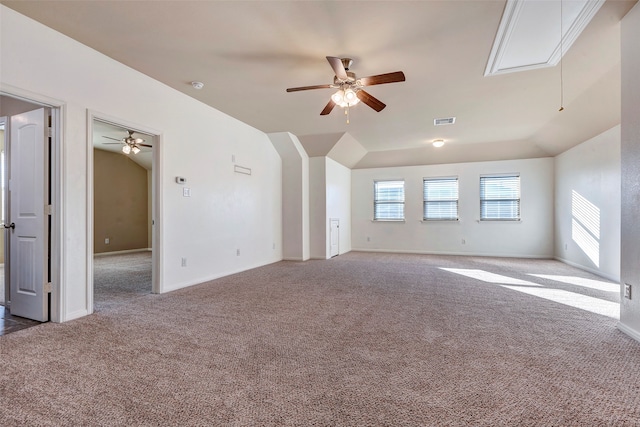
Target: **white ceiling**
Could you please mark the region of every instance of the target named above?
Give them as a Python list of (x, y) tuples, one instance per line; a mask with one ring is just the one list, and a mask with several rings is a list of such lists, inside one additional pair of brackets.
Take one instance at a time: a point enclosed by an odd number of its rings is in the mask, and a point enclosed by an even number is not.
[[(347, 131), (351, 147), (365, 154), (354, 167), (369, 167), (553, 156), (620, 123), (620, 64), (619, 21), (636, 1), (610, 0), (603, 5), (563, 59), (565, 111), (560, 112), (560, 79), (559, 66), (485, 77), (484, 75), (506, 1), (463, 1), (152, 1), (1, 1), (8, 6), (170, 86), (266, 132), (289, 131), (301, 137), (309, 152), (314, 141), (338, 139)], [(352, 108), (350, 125), (337, 107), (329, 116), (319, 116), (333, 91), (325, 89), (286, 93), (285, 88), (332, 83), (333, 74), (325, 56), (353, 57), (352, 70), (360, 77), (402, 70), (407, 82), (373, 86), (366, 90), (388, 106), (378, 113), (362, 104)], [(433, 118), (456, 116), (455, 125), (434, 127)], [(448, 143), (438, 150), (429, 144), (436, 139), (443, 139)], [(204, 81), (205, 88), (197, 92), (189, 82)], [(545, 26), (543, 22), (531, 35), (534, 39)]]

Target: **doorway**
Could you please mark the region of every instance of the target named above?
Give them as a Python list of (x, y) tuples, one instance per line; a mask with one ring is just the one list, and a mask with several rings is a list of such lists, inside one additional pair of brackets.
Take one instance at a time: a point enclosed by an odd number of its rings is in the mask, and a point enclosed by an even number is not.
[(0, 295), (3, 323), (14, 330), (51, 320), (60, 321), (59, 302), (62, 290), (59, 285), (60, 267), (59, 201), (60, 187), (60, 133), (61, 113), (59, 105), (41, 103), (0, 92), (0, 213), (2, 221), (2, 239), (0, 245)]
[(156, 233), (155, 229), (156, 193), (158, 136), (151, 131), (120, 121), (96, 116), (91, 116), (90, 126), (92, 161), (90, 162), (92, 182), (92, 222), (90, 234), (92, 238), (91, 298), (93, 311), (103, 311), (141, 295), (160, 292), (155, 271), (157, 267)]
[(6, 203), (6, 173), (5, 144), (5, 130), (7, 121), (6, 117), (0, 117), (0, 223), (4, 226), (0, 228), (1, 240), (0, 247), (0, 306), (5, 307), (5, 301), (9, 301), (9, 288), (5, 286), (5, 273), (4, 269), (5, 259), (5, 229), (4, 227), (6, 215), (5, 211)]
[(330, 257), (334, 257), (339, 255), (339, 219), (332, 218), (330, 221)]

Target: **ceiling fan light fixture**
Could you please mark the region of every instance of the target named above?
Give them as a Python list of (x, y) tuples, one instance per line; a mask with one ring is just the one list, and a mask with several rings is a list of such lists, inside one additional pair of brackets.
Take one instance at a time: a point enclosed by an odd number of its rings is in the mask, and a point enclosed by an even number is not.
[(437, 139), (433, 141), (432, 145), (437, 148), (438, 148), (442, 147), (445, 143), (443, 139)]
[(342, 90), (338, 90), (338, 91), (334, 93), (331, 97), (331, 98), (335, 104), (339, 105), (343, 104), (344, 100), (344, 94)]
[(344, 99), (348, 104), (353, 105), (358, 101), (355, 91), (349, 88), (344, 91)]
[(351, 107), (359, 103), (360, 101), (356, 94), (354, 90), (350, 88), (345, 89), (341, 89), (334, 93), (331, 97), (332, 101), (337, 105), (343, 108)]
[(131, 152), (131, 147), (127, 144), (122, 147), (122, 149), (123, 153), (128, 154)]
[(137, 146), (133, 146), (131, 149), (131, 150), (134, 154), (138, 154), (141, 150)]

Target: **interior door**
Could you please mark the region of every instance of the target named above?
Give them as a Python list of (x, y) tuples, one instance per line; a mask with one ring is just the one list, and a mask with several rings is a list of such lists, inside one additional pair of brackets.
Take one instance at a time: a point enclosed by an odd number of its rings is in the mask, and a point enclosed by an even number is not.
[(333, 257), (339, 255), (339, 219), (330, 219), (330, 257)]
[(48, 309), (48, 290), (46, 284), (48, 280), (48, 250), (48, 150), (48, 112), (43, 108), (11, 117), (9, 149), (9, 216), (5, 224), (10, 235), (8, 252), (10, 268), (9, 273), (11, 303), (10, 314), (40, 321), (47, 321), (49, 316)]

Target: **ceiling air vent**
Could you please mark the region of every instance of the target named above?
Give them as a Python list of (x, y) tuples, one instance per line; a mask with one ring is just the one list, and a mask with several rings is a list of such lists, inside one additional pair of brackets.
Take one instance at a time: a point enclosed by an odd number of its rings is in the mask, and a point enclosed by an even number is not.
[(448, 125), (456, 123), (455, 122), (456, 117), (451, 117), (447, 118), (440, 118), (434, 119), (434, 126)]

